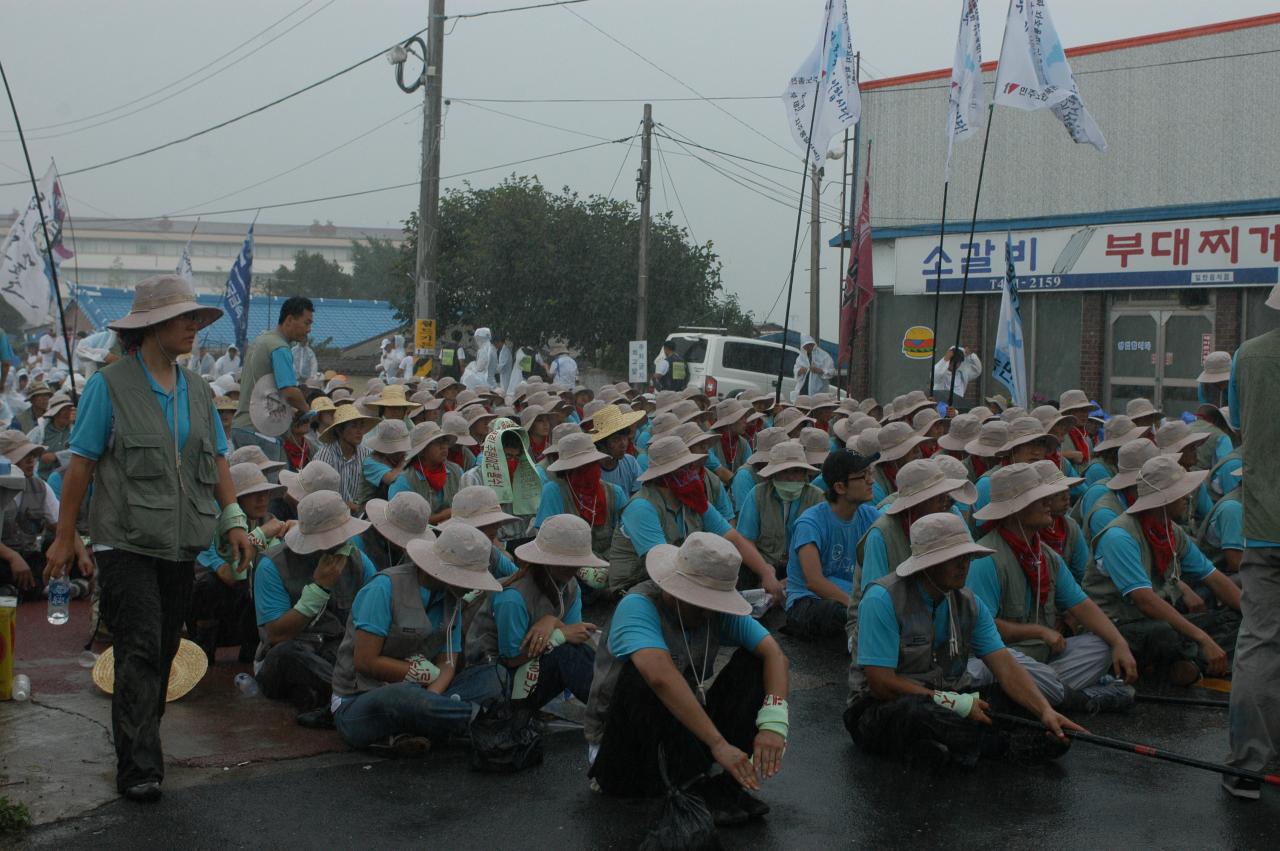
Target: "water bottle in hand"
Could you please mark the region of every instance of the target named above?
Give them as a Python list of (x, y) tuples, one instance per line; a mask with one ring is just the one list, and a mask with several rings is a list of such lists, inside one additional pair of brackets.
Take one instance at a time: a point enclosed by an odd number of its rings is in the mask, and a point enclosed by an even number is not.
[(21, 702), (29, 699), (31, 694), (31, 683), (29, 677), (24, 674), (19, 674), (13, 677), (11, 695), (13, 700)]
[(58, 625), (65, 624), (69, 618), (69, 602), (71, 590), (70, 582), (66, 574), (51, 577), (47, 587), (48, 602), (47, 619), (50, 624)]
[(255, 680), (250, 674), (241, 672), (234, 677), (234, 682), (237, 688), (243, 695), (252, 697), (258, 695), (258, 685)]

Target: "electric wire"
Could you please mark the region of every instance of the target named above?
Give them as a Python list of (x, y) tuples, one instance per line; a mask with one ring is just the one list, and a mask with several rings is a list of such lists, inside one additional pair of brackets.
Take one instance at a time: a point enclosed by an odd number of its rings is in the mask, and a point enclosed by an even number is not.
[(637, 123), (637, 131), (633, 134), (625, 152), (623, 159), (606, 195), (606, 197), (612, 198), (614, 190), (622, 172), (625, 168), (627, 162), (635, 140), (639, 134), (639, 128), (643, 121)]
[(456, 15), (446, 15), (445, 18), (457, 20), (475, 18), (498, 14), (570, 5), (586, 2), (589, 0), (559, 0), (551, 2), (499, 9)]

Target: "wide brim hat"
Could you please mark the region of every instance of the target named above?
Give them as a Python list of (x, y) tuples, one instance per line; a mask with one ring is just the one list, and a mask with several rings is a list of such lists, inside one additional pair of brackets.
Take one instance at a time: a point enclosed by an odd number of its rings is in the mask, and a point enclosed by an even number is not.
[(1055, 448), (1061, 444), (1060, 439), (1046, 431), (1040, 431), (1027, 433), (1015, 436), (1011, 434), (1009, 440), (1000, 448), (999, 453), (1004, 454), (1010, 453), (1013, 449), (1026, 444), (1042, 440), (1050, 442)]
[[(880, 446), (879, 453), (881, 462), (894, 462), (904, 457), (913, 449), (921, 444), (929, 441), (930, 439), (917, 434), (912, 429), (911, 434), (898, 443), (890, 447)], [(881, 438), (883, 438), (884, 429), (881, 429)]]
[[(916, 521), (912, 527), (913, 531), (922, 523), (930, 527), (936, 527), (937, 534), (925, 541), (912, 542), (911, 555), (896, 566), (895, 573), (900, 577), (908, 577), (935, 565), (942, 564), (962, 556), (983, 556), (993, 554), (993, 550), (974, 542), (963, 519), (950, 512), (929, 515)], [(916, 535), (923, 538), (924, 531), (923, 527)]]
[(318, 438), (322, 442), (329, 443), (337, 439), (338, 431), (340, 427), (355, 421), (366, 420), (372, 425), (380, 421), (376, 417), (364, 415), (353, 405), (339, 405), (337, 409), (332, 423), (321, 431)]
[(726, 403), (722, 403), (724, 414), (716, 419), (711, 426), (713, 430), (730, 426), (744, 417), (755, 413), (749, 404), (741, 403), (730, 405)]
[(1196, 379), (1197, 383), (1219, 383), (1229, 381), (1232, 361), (1231, 355), (1226, 352), (1212, 352), (1207, 356), (1200, 373)]
[(44, 445), (33, 443), (27, 437), (17, 430), (11, 430), (7, 433), (15, 436), (11, 442), (5, 441), (0, 452), (10, 463), (15, 465), (34, 452), (44, 453), (48, 448)]
[(972, 513), (972, 518), (981, 521), (999, 520), (1015, 514), (1041, 499), (1049, 497), (1062, 490), (1061, 484), (1041, 484), (1038, 475), (1033, 470), (1031, 474), (1036, 484), (1016, 495), (1004, 500), (996, 501), (993, 488), (991, 501), (985, 506)]
[(765, 479), (787, 470), (798, 469), (817, 474), (820, 470), (809, 462), (807, 454), (800, 445), (799, 452), (783, 450), (776, 461), (773, 458), (773, 453), (788, 443), (798, 444), (798, 441), (787, 441), (777, 445), (769, 453), (769, 462), (759, 471), (759, 475)]
[(336, 411), (337, 407), (334, 403), (332, 399), (325, 395), (321, 395), (313, 399), (310, 405), (310, 411), (317, 413), (329, 411)]
[(697, 574), (680, 558), (681, 548), (668, 544), (659, 544), (648, 551), (645, 560), (646, 571), (658, 587), (685, 603), (704, 609), (736, 616), (744, 616), (751, 614), (752, 606), (736, 589), (704, 584), (707, 580)]
[(1060, 396), (1058, 409), (1061, 413), (1066, 414), (1078, 410), (1093, 410), (1094, 404), (1082, 390), (1074, 389), (1064, 391)]
[(953, 419), (949, 431), (936, 439), (937, 444), (944, 450), (959, 452), (967, 451), (967, 447), (970, 442), (977, 439), (979, 432), (975, 432), (967, 439), (958, 432), (953, 433), (955, 426), (955, 422)]
[[(649, 446), (649, 458), (650, 466), (638, 476), (638, 480), (644, 482), (651, 481), (693, 463), (705, 459), (707, 455), (692, 453), (678, 436), (664, 435)], [(660, 457), (657, 453), (658, 448), (670, 449)]]
[(626, 414), (620, 412), (616, 405), (607, 405), (595, 413), (593, 420), (594, 429), (589, 433), (593, 440), (597, 442), (617, 432), (635, 425), (645, 418), (646, 413), (642, 411), (636, 411)]
[(231, 477), (237, 499), (246, 496), (257, 493), (280, 493), (286, 489), (286, 485), (274, 483), (267, 480), (263, 471), (255, 464), (251, 462), (242, 462), (231, 467)]
[[(208, 658), (202, 648), (194, 642), (184, 638), (180, 640), (178, 650), (171, 664), (165, 697), (165, 702), (171, 702), (179, 699), (189, 693), (200, 681), (208, 670)], [(109, 647), (98, 656), (91, 672), (92, 680), (97, 687), (107, 694), (113, 694), (115, 679), (114, 647)]]
[(308, 494), (303, 490), (300, 483), (301, 472), (297, 472), (288, 470), (280, 471), (279, 478), (280, 483), (284, 488), (287, 495), (295, 500), (299, 501)]
[(611, 456), (597, 450), (591, 436), (583, 433), (582, 437), (586, 440), (574, 440), (570, 446), (580, 443), (585, 444), (580, 451), (565, 455), (565, 441), (573, 439), (575, 435), (568, 435), (558, 442), (554, 455), (556, 460), (548, 464), (546, 468), (547, 472), (560, 472), (579, 468), (591, 463), (606, 460)]
[(588, 546), (584, 552), (571, 552), (557, 551), (548, 535), (540, 531), (539, 535), (533, 540), (521, 545), (514, 550), (514, 555), (521, 560), (532, 563), (554, 566), (585, 567), (609, 567), (609, 562), (594, 555)]
[(405, 385), (394, 384), (383, 387), (379, 395), (374, 398), (366, 397), (363, 403), (368, 407), (381, 408), (393, 407), (407, 409), (406, 416), (411, 416), (422, 410), (422, 406), (409, 400), (406, 393)]
[(1180, 455), (1183, 451), (1189, 447), (1198, 445), (1208, 440), (1212, 435), (1208, 432), (1192, 432), (1170, 445), (1162, 447), (1156, 445), (1160, 453), (1166, 455)]
[[(351, 515), (340, 495), (331, 491), (319, 491), (306, 496), (299, 504), (299, 519), (284, 536), (284, 541), (289, 550), (302, 555), (339, 546), (367, 530), (371, 524), (367, 521)], [(331, 502), (332, 517), (319, 519), (323, 528), (312, 530), (307, 529), (308, 500), (315, 500), (323, 495), (326, 501)]]
[[(1141, 495), (1126, 509), (1126, 514), (1135, 514), (1170, 504), (1196, 491), (1210, 475), (1210, 470), (1199, 470), (1197, 471), (1184, 471), (1178, 479), (1167, 487), (1149, 494)], [(1137, 483), (1140, 487), (1144, 483), (1140, 470)]]
[(966, 479), (955, 479), (943, 475), (937, 480), (927, 485), (920, 490), (909, 494), (904, 494), (899, 490), (893, 502), (881, 510), (886, 514), (897, 514), (914, 507), (943, 494), (951, 494), (953, 500), (965, 505), (972, 505), (977, 501), (978, 495), (975, 485)]
[(452, 444), (456, 442), (456, 436), (442, 430), (434, 423), (427, 423), (415, 427), (410, 433), (410, 448), (407, 457), (413, 457), (419, 454), (432, 443), (443, 439)]
[(1108, 434), (1106, 438), (1095, 445), (1093, 449), (1094, 453), (1113, 449), (1118, 449), (1126, 443), (1130, 441), (1144, 436), (1150, 429), (1144, 426), (1135, 426), (1134, 428), (1122, 434), (1114, 435)]
[(116, 331), (145, 329), (182, 315), (195, 314), (201, 328), (207, 327), (223, 315), (222, 308), (200, 305), (197, 301), (191, 283), (181, 276), (170, 274), (147, 277), (135, 286), (133, 302), (129, 313), (117, 320), (107, 323), (107, 327)]
[(379, 498), (372, 498), (365, 504), (365, 512), (369, 521), (380, 534), (397, 546), (403, 548), (407, 547), (410, 541), (417, 539), (434, 540), (435, 534), (428, 528), (424, 527), (423, 531), (417, 532), (402, 527), (392, 522), (388, 516), (389, 501)]
[(486, 552), (483, 569), (478, 569), (479, 563), (470, 568), (449, 561), (438, 537), (430, 540), (420, 538), (411, 540), (405, 548), (410, 558), (418, 568), (429, 576), (448, 585), (482, 591), (497, 592), (502, 590), (502, 586), (488, 571), (488, 556)]
[[(409, 453), (413, 446), (408, 430), (403, 428), (403, 424), (398, 421), (383, 420), (378, 428), (369, 433), (364, 442), (369, 449), (375, 452), (385, 454)], [(395, 431), (393, 435), (383, 434), (384, 430)], [(395, 423), (399, 428), (392, 427), (388, 428), (387, 423)]]
[(60, 391), (52, 396), (47, 409), (44, 415), (47, 418), (51, 418), (58, 414), (61, 410), (75, 407), (69, 396)]

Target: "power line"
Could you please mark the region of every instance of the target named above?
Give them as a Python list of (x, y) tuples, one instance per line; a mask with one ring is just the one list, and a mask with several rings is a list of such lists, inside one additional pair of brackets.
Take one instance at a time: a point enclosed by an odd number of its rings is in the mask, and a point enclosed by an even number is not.
[(689, 145), (721, 156), (739, 160), (783, 171), (793, 175), (800, 170), (782, 166), (709, 147), (692, 141), (688, 136), (665, 124), (659, 123), (658, 126), (677, 134)]
[[(690, 152), (689, 153), (693, 158), (727, 179), (745, 189), (790, 209), (795, 206), (788, 195), (783, 195), (781, 191), (770, 186), (728, 172), (722, 167)], [(670, 140), (683, 148), (683, 143), (673, 137), (667, 136)], [(801, 200), (802, 210), (806, 201)]]
[(461, 103), (470, 107), (520, 121), (588, 138), (605, 141), (612, 141), (607, 137), (601, 136), (536, 120), (473, 103), (461, 98), (449, 98), (450, 103)]
[(640, 121), (637, 125), (637, 131), (634, 132), (629, 142), (622, 161), (607, 193), (606, 197), (612, 198), (614, 189), (627, 162), (635, 140), (639, 134)]
[(670, 181), (673, 193), (692, 240), (697, 244), (697, 239), (678, 192), (675, 176), (671, 173), (664, 154), (659, 143), (655, 138), (654, 144), (658, 152), (658, 156), (662, 169), (667, 175)]
[(460, 98), (474, 103), (566, 103), (570, 104), (583, 103), (638, 103), (724, 101), (747, 101), (780, 100), (779, 95), (768, 95), (764, 96), (711, 96), (689, 97), (625, 97), (603, 98)]
[(445, 19), (464, 19), (481, 17), (490, 15), (506, 13), (569, 5), (585, 2), (588, 0), (560, 0), (553, 2), (490, 10), (480, 12), (455, 15), (447, 15)]

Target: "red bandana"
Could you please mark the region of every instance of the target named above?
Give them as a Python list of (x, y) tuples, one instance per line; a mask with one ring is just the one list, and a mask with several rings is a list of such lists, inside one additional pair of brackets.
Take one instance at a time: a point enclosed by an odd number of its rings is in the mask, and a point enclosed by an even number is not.
[(468, 465), (468, 461), (464, 455), (461, 447), (455, 446), (450, 449), (447, 456), (448, 460), (452, 461), (465, 469)]
[(975, 455), (970, 455), (969, 457), (975, 474), (975, 478), (978, 478), (985, 474), (990, 467), (983, 458)]
[(592, 526), (603, 526), (607, 518), (605, 490), (601, 478), (601, 469), (599, 463), (594, 462), (564, 473), (577, 513)]
[(285, 439), (283, 443), (291, 469), (295, 471), (300, 471), (305, 465), (309, 459), (311, 454), (310, 445), (304, 438), (301, 444), (294, 444), (291, 440)]
[(936, 442), (931, 441), (920, 444), (921, 453), (924, 458), (930, 458), (939, 451), (939, 447)]
[(438, 493), (443, 491), (447, 478), (448, 473), (446, 465), (442, 463), (438, 468), (434, 469), (427, 468), (420, 457), (414, 461), (414, 467), (433, 490)]
[(1054, 519), (1053, 525), (1039, 532), (1040, 538), (1056, 552), (1065, 556), (1065, 552), (1067, 540), (1068, 526), (1065, 516), (1059, 516)]
[(723, 458), (726, 466), (731, 469), (733, 468), (739, 448), (739, 443), (737, 437), (730, 430), (726, 429), (720, 432), (720, 440)]
[(530, 435), (530, 450), (535, 464), (539, 462), (543, 459), (545, 450), (549, 443), (549, 440), (543, 439), (543, 441)]
[(1080, 427), (1072, 427), (1069, 432), (1068, 435), (1075, 449), (1083, 455), (1083, 464), (1088, 464), (1090, 460), (1091, 451), (1087, 435)]
[(706, 513), (709, 507), (709, 502), (700, 466), (688, 465), (660, 478), (658, 483), (669, 489), (680, 503), (700, 516)]
[(1020, 537), (1002, 526), (998, 529), (1000, 535), (1012, 550), (1021, 568), (1025, 575), (1039, 606), (1044, 606), (1048, 599), (1051, 583), (1049, 568), (1049, 561), (1042, 553), (1040, 537), (1033, 537), (1033, 543), (1029, 544)]
[(897, 487), (896, 482), (896, 476), (899, 468), (896, 462), (887, 461), (879, 464), (879, 468), (885, 475), (893, 490), (896, 491)]
[(1139, 522), (1153, 557), (1155, 571), (1160, 577), (1164, 576), (1175, 555), (1175, 543), (1174, 524), (1166, 518), (1163, 512), (1148, 511), (1141, 514)]
[(509, 477), (514, 478), (520, 459), (507, 457), (505, 459)]

